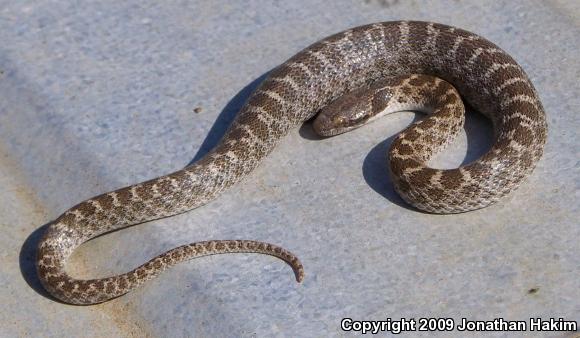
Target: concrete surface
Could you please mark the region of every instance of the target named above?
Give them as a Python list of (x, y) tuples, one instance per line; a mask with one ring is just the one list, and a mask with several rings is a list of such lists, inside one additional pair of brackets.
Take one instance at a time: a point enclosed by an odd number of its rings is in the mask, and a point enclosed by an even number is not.
[[(344, 317), (379, 320), (430, 316), (490, 320), (499, 317), (509, 320), (527, 320), (531, 317), (580, 319), (579, 141), (578, 136), (580, 3), (576, 1), (402, 1), (390, 0), (344, 1), (111, 1), (91, 2), (3, 0), (0, 4), (0, 243), (2, 263), (0, 298), (0, 336), (151, 336), (190, 337), (291, 336), (296, 337), (341, 336), (340, 320)], [(438, 217), (410, 209), (395, 195), (385, 171), (384, 155), (392, 137), (415, 117), (411, 113), (390, 117), (344, 136), (321, 140), (313, 137), (308, 125), (290, 135), (248, 180), (209, 205), (189, 213), (107, 235), (84, 245), (70, 266), (79, 276), (92, 277), (124, 272), (156, 254), (177, 245), (204, 239), (241, 238), (267, 240), (284, 246), (302, 257), (308, 275), (303, 285), (295, 284), (289, 267), (274, 258), (258, 255), (215, 256), (180, 265), (137, 291), (110, 302), (92, 307), (68, 306), (46, 298), (34, 275), (32, 260), (42, 226), (79, 201), (100, 193), (177, 170), (199, 157), (216, 142), (241, 104), (266, 72), (312, 42), (354, 25), (405, 18), (431, 20), (459, 26), (486, 36), (512, 54), (528, 71), (544, 102), (551, 128), (544, 158), (526, 184), (495, 206), (465, 214)], [(449, 168), (478, 157), (489, 143), (489, 124), (474, 114), (460, 140), (434, 164)], [(497, 333), (493, 336), (565, 337), (566, 333)], [(438, 336), (467, 336), (455, 330)]]

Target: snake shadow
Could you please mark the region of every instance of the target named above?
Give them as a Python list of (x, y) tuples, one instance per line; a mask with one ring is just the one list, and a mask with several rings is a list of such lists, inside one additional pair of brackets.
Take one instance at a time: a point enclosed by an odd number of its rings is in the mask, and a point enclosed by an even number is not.
[(49, 294), (43, 287), (37, 274), (35, 262), (36, 260), (38, 245), (45, 231), (52, 222), (50, 222), (43, 225), (31, 233), (22, 244), (19, 256), (19, 267), (23, 278), (28, 285), (32, 289), (40, 295), (51, 300), (64, 304), (66, 304)]
[(226, 105), (219, 114), (204, 140), (193, 158), (188, 165), (192, 164), (199, 160), (215, 147), (219, 142), (233, 121), (240, 110), (248, 99), (251, 94), (267, 76), (272, 71), (269, 70), (251, 82), (238, 92)]

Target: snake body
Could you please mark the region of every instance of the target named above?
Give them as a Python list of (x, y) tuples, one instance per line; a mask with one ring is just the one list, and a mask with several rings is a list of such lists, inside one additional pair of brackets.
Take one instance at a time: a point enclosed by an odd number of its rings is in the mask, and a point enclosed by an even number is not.
[(388, 77), (407, 76), (403, 89), (408, 96), (419, 95), (426, 82), (413, 80), (408, 74), (423, 74), (442, 79), (452, 84), (470, 105), (490, 118), (493, 124), (495, 141), (490, 150), (475, 162), (456, 169), (442, 170), (431, 169), (425, 163), (431, 154), (446, 143), (452, 134), (459, 131), (463, 118), (455, 107), (456, 95), (434, 89), (441, 97), (438, 102), (444, 108), (442, 113), (435, 113), (405, 130), (392, 144), (390, 169), (395, 188), (407, 202), (420, 209), (437, 213), (451, 213), (468, 211), (489, 205), (518, 186), (524, 177), (530, 173), (541, 156), (547, 133), (545, 114), (535, 89), (521, 67), (506, 53), (488, 40), (467, 31), (435, 23), (401, 21), (371, 24), (347, 30), (324, 39), (306, 48), (273, 70), (249, 98), (218, 145), (202, 159), (180, 171), (92, 198), (71, 208), (49, 225), (39, 244), (37, 255), (37, 271), (42, 285), (55, 297), (67, 303), (82, 304), (99, 303), (124, 294), (178, 262), (201, 255), (230, 252), (257, 252), (274, 255), (287, 261), (294, 269), (299, 280), (304, 276), (302, 266), (296, 257), (284, 249), (270, 244), (250, 241), (212, 241), (188, 245), (169, 251), (128, 273), (103, 279), (81, 280), (69, 276), (65, 269), (67, 259), (79, 245), (101, 234), (139, 223), (184, 212), (205, 204), (250, 173), (289, 131), (312, 117), (324, 107), (344, 95)]

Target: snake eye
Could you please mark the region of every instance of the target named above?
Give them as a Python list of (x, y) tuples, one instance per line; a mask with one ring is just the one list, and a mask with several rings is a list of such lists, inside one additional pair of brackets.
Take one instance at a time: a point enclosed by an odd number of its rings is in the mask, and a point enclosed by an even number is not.
[(335, 116), (333, 119), (333, 123), (336, 125), (343, 125), (346, 121), (346, 119), (342, 116)]

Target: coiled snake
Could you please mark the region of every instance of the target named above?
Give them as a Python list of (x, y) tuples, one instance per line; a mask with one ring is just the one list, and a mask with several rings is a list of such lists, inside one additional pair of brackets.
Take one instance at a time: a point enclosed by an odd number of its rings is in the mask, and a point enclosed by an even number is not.
[[(392, 144), (390, 154), (390, 170), (396, 191), (411, 205), (432, 213), (458, 213), (485, 207), (517, 187), (532, 170), (541, 156), (547, 133), (545, 114), (535, 89), (521, 67), (506, 53), (486, 39), (463, 30), (435, 23), (401, 21), (371, 24), (347, 30), (313, 44), (273, 70), (249, 98), (218, 145), (202, 159), (180, 171), (92, 198), (74, 206), (49, 225), (39, 244), (37, 255), (37, 271), (42, 285), (55, 297), (67, 303), (90, 304), (106, 301), (130, 291), (174, 264), (197, 256), (233, 252), (257, 252), (276, 256), (291, 264), (299, 282), (304, 274), (300, 261), (288, 251), (270, 244), (252, 241), (210, 241), (186, 245), (169, 251), (128, 273), (103, 279), (81, 280), (70, 277), (65, 270), (66, 260), (79, 245), (101, 234), (135, 224), (184, 212), (205, 204), (250, 173), (275, 146), (279, 139), (326, 107), (314, 123), (315, 131), (328, 135), (343, 132), (385, 113), (409, 108), (433, 113), (403, 131)], [(429, 168), (426, 163), (432, 154), (444, 147), (463, 126), (463, 106), (455, 89), (447, 83), (452, 84), (465, 101), (492, 120), (494, 131), (494, 143), (489, 151), (476, 161), (456, 169), (442, 170)]]

